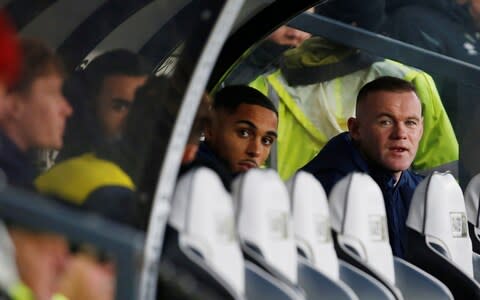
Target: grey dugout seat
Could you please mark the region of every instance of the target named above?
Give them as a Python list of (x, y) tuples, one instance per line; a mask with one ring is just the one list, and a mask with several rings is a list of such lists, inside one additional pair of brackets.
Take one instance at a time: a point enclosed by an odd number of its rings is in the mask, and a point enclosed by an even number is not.
[(351, 173), (336, 184), (332, 189), (329, 200), (331, 221), (337, 254), (340, 258), (357, 267), (380, 281), (390, 291), (392, 299), (454, 299), (447, 287), (437, 279), (402, 259), (393, 256), (389, 241), (386, 212), (382, 193), (378, 185), (368, 174), (360, 173)]
[(205, 168), (196, 168), (183, 175), (178, 181), (173, 198), (171, 211), (166, 236), (166, 257), (168, 261), (167, 267), (174, 263), (170, 269), (182, 268), (183, 273), (188, 272), (201, 283), (207, 286), (208, 293), (206, 298), (216, 297), (222, 299), (295, 299), (269, 274), (244, 260), (235, 225), (234, 207), (231, 196), (226, 190), (217, 174), (212, 170)]
[(472, 252), (472, 245), (469, 235), (467, 221), (467, 214), (462, 190), (451, 173), (440, 173), (434, 172), (417, 186), (413, 196), (407, 220), (407, 228), (408, 240), (406, 252), (407, 259), (439, 279), (450, 289), (456, 299), (480, 299), (480, 286), (477, 282), (478, 278), (478, 272), (477, 255)]
[[(361, 299), (388, 299), (393, 298), (390, 292), (377, 280), (371, 276), (357, 268), (345, 262), (338, 259), (335, 250), (331, 232), (329, 209), (326, 194), (322, 186), (312, 174), (302, 171), (298, 171), (287, 183), (291, 202), (295, 236), (299, 253), (309, 264), (325, 277), (332, 282), (332, 285), (337, 285), (336, 289), (344, 290), (350, 297), (357, 297)], [(330, 292), (321, 294), (325, 298), (339, 299), (339, 295), (334, 295), (335, 288), (317, 287)], [(302, 277), (300, 267), (299, 270), (299, 280), (302, 281)], [(350, 295), (349, 290), (353, 290), (356, 295)], [(307, 284), (301, 284), (303, 287)]]

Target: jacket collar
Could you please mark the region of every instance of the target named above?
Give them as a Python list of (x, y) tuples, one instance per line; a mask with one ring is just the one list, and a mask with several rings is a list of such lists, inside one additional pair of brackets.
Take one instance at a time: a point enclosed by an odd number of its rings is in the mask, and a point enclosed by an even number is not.
[(356, 49), (346, 47), (342, 45), (334, 43), (319, 37), (313, 37), (303, 43), (300, 47), (292, 49), (286, 52), (281, 62), (281, 70), (289, 85), (293, 86), (302, 85), (306, 85), (328, 81), (338, 77), (344, 76), (368, 67), (377, 61), (383, 60), (381, 58), (373, 56)]

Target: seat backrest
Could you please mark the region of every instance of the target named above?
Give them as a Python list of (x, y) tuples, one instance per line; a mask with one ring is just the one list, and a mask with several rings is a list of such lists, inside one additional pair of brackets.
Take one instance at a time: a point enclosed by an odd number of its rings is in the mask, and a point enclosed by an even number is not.
[(253, 169), (236, 177), (232, 185), (232, 191), (236, 205), (237, 212), (237, 226), (242, 245), (247, 252), (262, 258), (273, 273), (292, 283), (297, 285), (297, 256), (293, 231), (293, 225), (290, 213), (290, 203), (287, 189), (276, 172), (270, 169)]
[(480, 211), (479, 207), (480, 197), (480, 174), (478, 174), (472, 178), (466, 188), (464, 193), (465, 201), (467, 216), (469, 224), (469, 232), (472, 243), (473, 252), (480, 253)]
[(337, 240), (340, 245), (354, 253), (357, 258), (382, 277), (391, 285), (395, 284), (394, 264), (393, 257), (389, 242), (386, 214), (382, 192), (376, 183), (369, 175), (360, 173), (351, 173), (338, 182), (333, 188), (330, 195), (330, 214), (332, 229), (337, 233)]
[(442, 253), (461, 270), (473, 279), (472, 246), (468, 232), (466, 208), (462, 191), (455, 179), (450, 173), (440, 173), (434, 172), (417, 186), (413, 196), (406, 224), (409, 228), (426, 237), (426, 242), (438, 251)]
[(317, 269), (325, 273), (335, 280), (339, 280), (339, 268), (337, 256), (335, 251), (330, 228), (329, 209), (326, 194), (321, 184), (309, 173), (301, 171), (293, 176), (286, 184), (290, 194), (294, 227), (294, 231), (297, 247), (302, 255)]
[(306, 298), (297, 292), (289, 286), (276, 278), (252, 262), (247, 261), (245, 262), (246, 270), (246, 295), (247, 299), (284, 300), (302, 300)]
[(464, 193), (465, 203), (468, 220), (470, 223), (474, 224), (475, 227), (480, 228), (480, 212), (479, 208), (480, 196), (480, 174), (478, 174), (472, 178), (466, 188)]
[(179, 232), (179, 241), (182, 247), (189, 248), (202, 257), (206, 264), (217, 273), (240, 295), (245, 295), (245, 270), (243, 257), (240, 244), (235, 229), (235, 219), (232, 199), (230, 195), (225, 189), (220, 179), (212, 170), (205, 168), (196, 168), (181, 177), (177, 184), (173, 199), (171, 213), (169, 217), (169, 224)]

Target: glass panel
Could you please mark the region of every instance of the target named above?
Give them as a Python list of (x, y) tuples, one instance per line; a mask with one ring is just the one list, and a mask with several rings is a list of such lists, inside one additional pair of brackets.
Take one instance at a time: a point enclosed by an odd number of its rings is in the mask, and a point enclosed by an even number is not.
[[(438, 59), (429, 53), (412, 50), (417, 57), (410, 55), (396, 55), (397, 62), (389, 59), (383, 43), (362, 44), (362, 40), (340, 36), (346, 32), (338, 31), (338, 39), (343, 41), (346, 45), (323, 38), (314, 37), (299, 47), (290, 49), (281, 45), (273, 43), (270, 37), (246, 51), (243, 57), (224, 79), (223, 84), (251, 84), (268, 96), (275, 102), (279, 102), (280, 120), (278, 150), (272, 150), (274, 155), (278, 155), (279, 171), (282, 178), (287, 179), (298, 169), (310, 161), (329, 139), (347, 129), (347, 119), (355, 114), (356, 95), (363, 84), (381, 75), (390, 75), (411, 81), (416, 87), (422, 99), (426, 127), (416, 160), (413, 166), (417, 171), (425, 171), (443, 165), (439, 170), (451, 170), (465, 187), (469, 179), (480, 171), (480, 167), (475, 162), (477, 144), (474, 140), (477, 105), (476, 97), (478, 86), (459, 78), (468, 79), (464, 72), (480, 73), (475, 68), (442, 58), (434, 64), (424, 66), (430, 71), (424, 72), (401, 61), (420, 61), (422, 57)], [(462, 73), (447, 73), (448, 69), (443, 68), (441, 59), (453, 66)], [(325, 5), (316, 8), (317, 13), (331, 14), (331, 8)], [(311, 23), (312, 31), (307, 27), (301, 27), (305, 31), (316, 32), (321, 23)], [(363, 45), (368, 51), (355, 49), (347, 45), (349, 41), (358, 45)], [(373, 29), (372, 24), (358, 22), (353, 25)], [(283, 98), (290, 94), (290, 103), (285, 103)], [(362, 2), (364, 10), (374, 9)], [(362, 12), (352, 8), (352, 15)], [(384, 40), (385, 44), (397, 42)], [(299, 144), (303, 137), (307, 140)], [(355, 33), (347, 32), (353, 37)]]
[[(145, 231), (160, 173), (175, 123), (194, 68), (205, 45), (209, 33), (225, 1), (161, 1), (141, 0), (115, 1), (96, 0), (81, 2), (68, 0), (50, 1), (1, 1), (6, 13), (0, 17), (0, 38), (3, 50), (0, 56), (0, 165), (2, 187), (12, 186), (18, 189), (12, 192), (13, 197), (25, 190), (39, 193), (74, 211), (69, 220), (55, 220), (63, 211), (17, 215), (13, 218), (20, 228), (26, 222), (28, 235), (43, 240), (44, 230), (59, 239), (66, 256), (73, 257), (71, 271), (58, 272), (70, 299), (112, 299), (117, 290), (117, 299), (134, 299), (137, 295), (142, 264), (139, 258), (144, 235), (138, 232)], [(181, 156), (185, 147), (181, 140), (190, 136), (190, 143), (198, 144), (204, 121), (200, 116), (192, 127), (185, 125), (175, 142), (175, 155)], [(122, 233), (125, 244), (121, 247), (108, 238), (102, 239), (98, 235), (107, 237), (117, 229), (103, 224), (103, 218), (130, 228)], [(0, 201), (0, 222), (10, 229), (12, 217), (6, 212), (11, 206)], [(173, 292), (182, 290), (166, 271), (162, 269), (165, 287), (171, 286)], [(169, 183), (175, 184), (180, 162), (171, 164)], [(189, 105), (189, 109), (182, 122), (188, 125), (197, 109), (197, 105)], [(53, 223), (30, 234), (31, 228), (50, 219)], [(205, 89), (200, 88), (190, 93), (198, 103)], [(40, 294), (34, 289), (35, 297), (49, 298), (53, 290)], [(39, 201), (34, 195), (26, 195), (24, 201)], [(28, 286), (32, 282), (21, 273), (20, 279)], [(45, 272), (56, 268), (53, 262), (45, 266)], [(98, 226), (93, 229), (81, 227), (97, 222)], [(207, 80), (209, 69), (204, 67), (203, 81)], [(96, 295), (79, 294), (71, 291), (92, 292)], [(9, 236), (8, 232), (0, 237), (0, 243)], [(159, 255), (161, 244), (152, 249)], [(74, 221), (86, 220), (77, 228)], [(99, 234), (94, 238), (89, 236), (94, 230)], [(88, 287), (76, 286), (78, 280)], [(22, 268), (13, 262), (12, 269)], [(216, 45), (218, 51), (224, 37)], [(64, 290), (56, 286), (54, 292)], [(155, 269), (148, 266), (147, 271)]]

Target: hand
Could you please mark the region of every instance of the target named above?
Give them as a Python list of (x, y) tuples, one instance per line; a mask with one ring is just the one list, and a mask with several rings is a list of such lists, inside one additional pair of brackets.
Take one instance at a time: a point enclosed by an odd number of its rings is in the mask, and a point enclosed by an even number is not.
[(78, 254), (72, 258), (69, 266), (63, 278), (59, 292), (64, 295), (70, 300), (82, 300), (86, 299), (93, 300), (113, 300), (115, 291), (115, 268), (113, 264), (109, 262), (105, 263), (101, 263), (91, 256), (86, 254)]
[(269, 36), (266, 38), (280, 45), (284, 45), (296, 47), (300, 45), (304, 41), (312, 36), (308, 33), (286, 26), (281, 26), (276, 30)]

